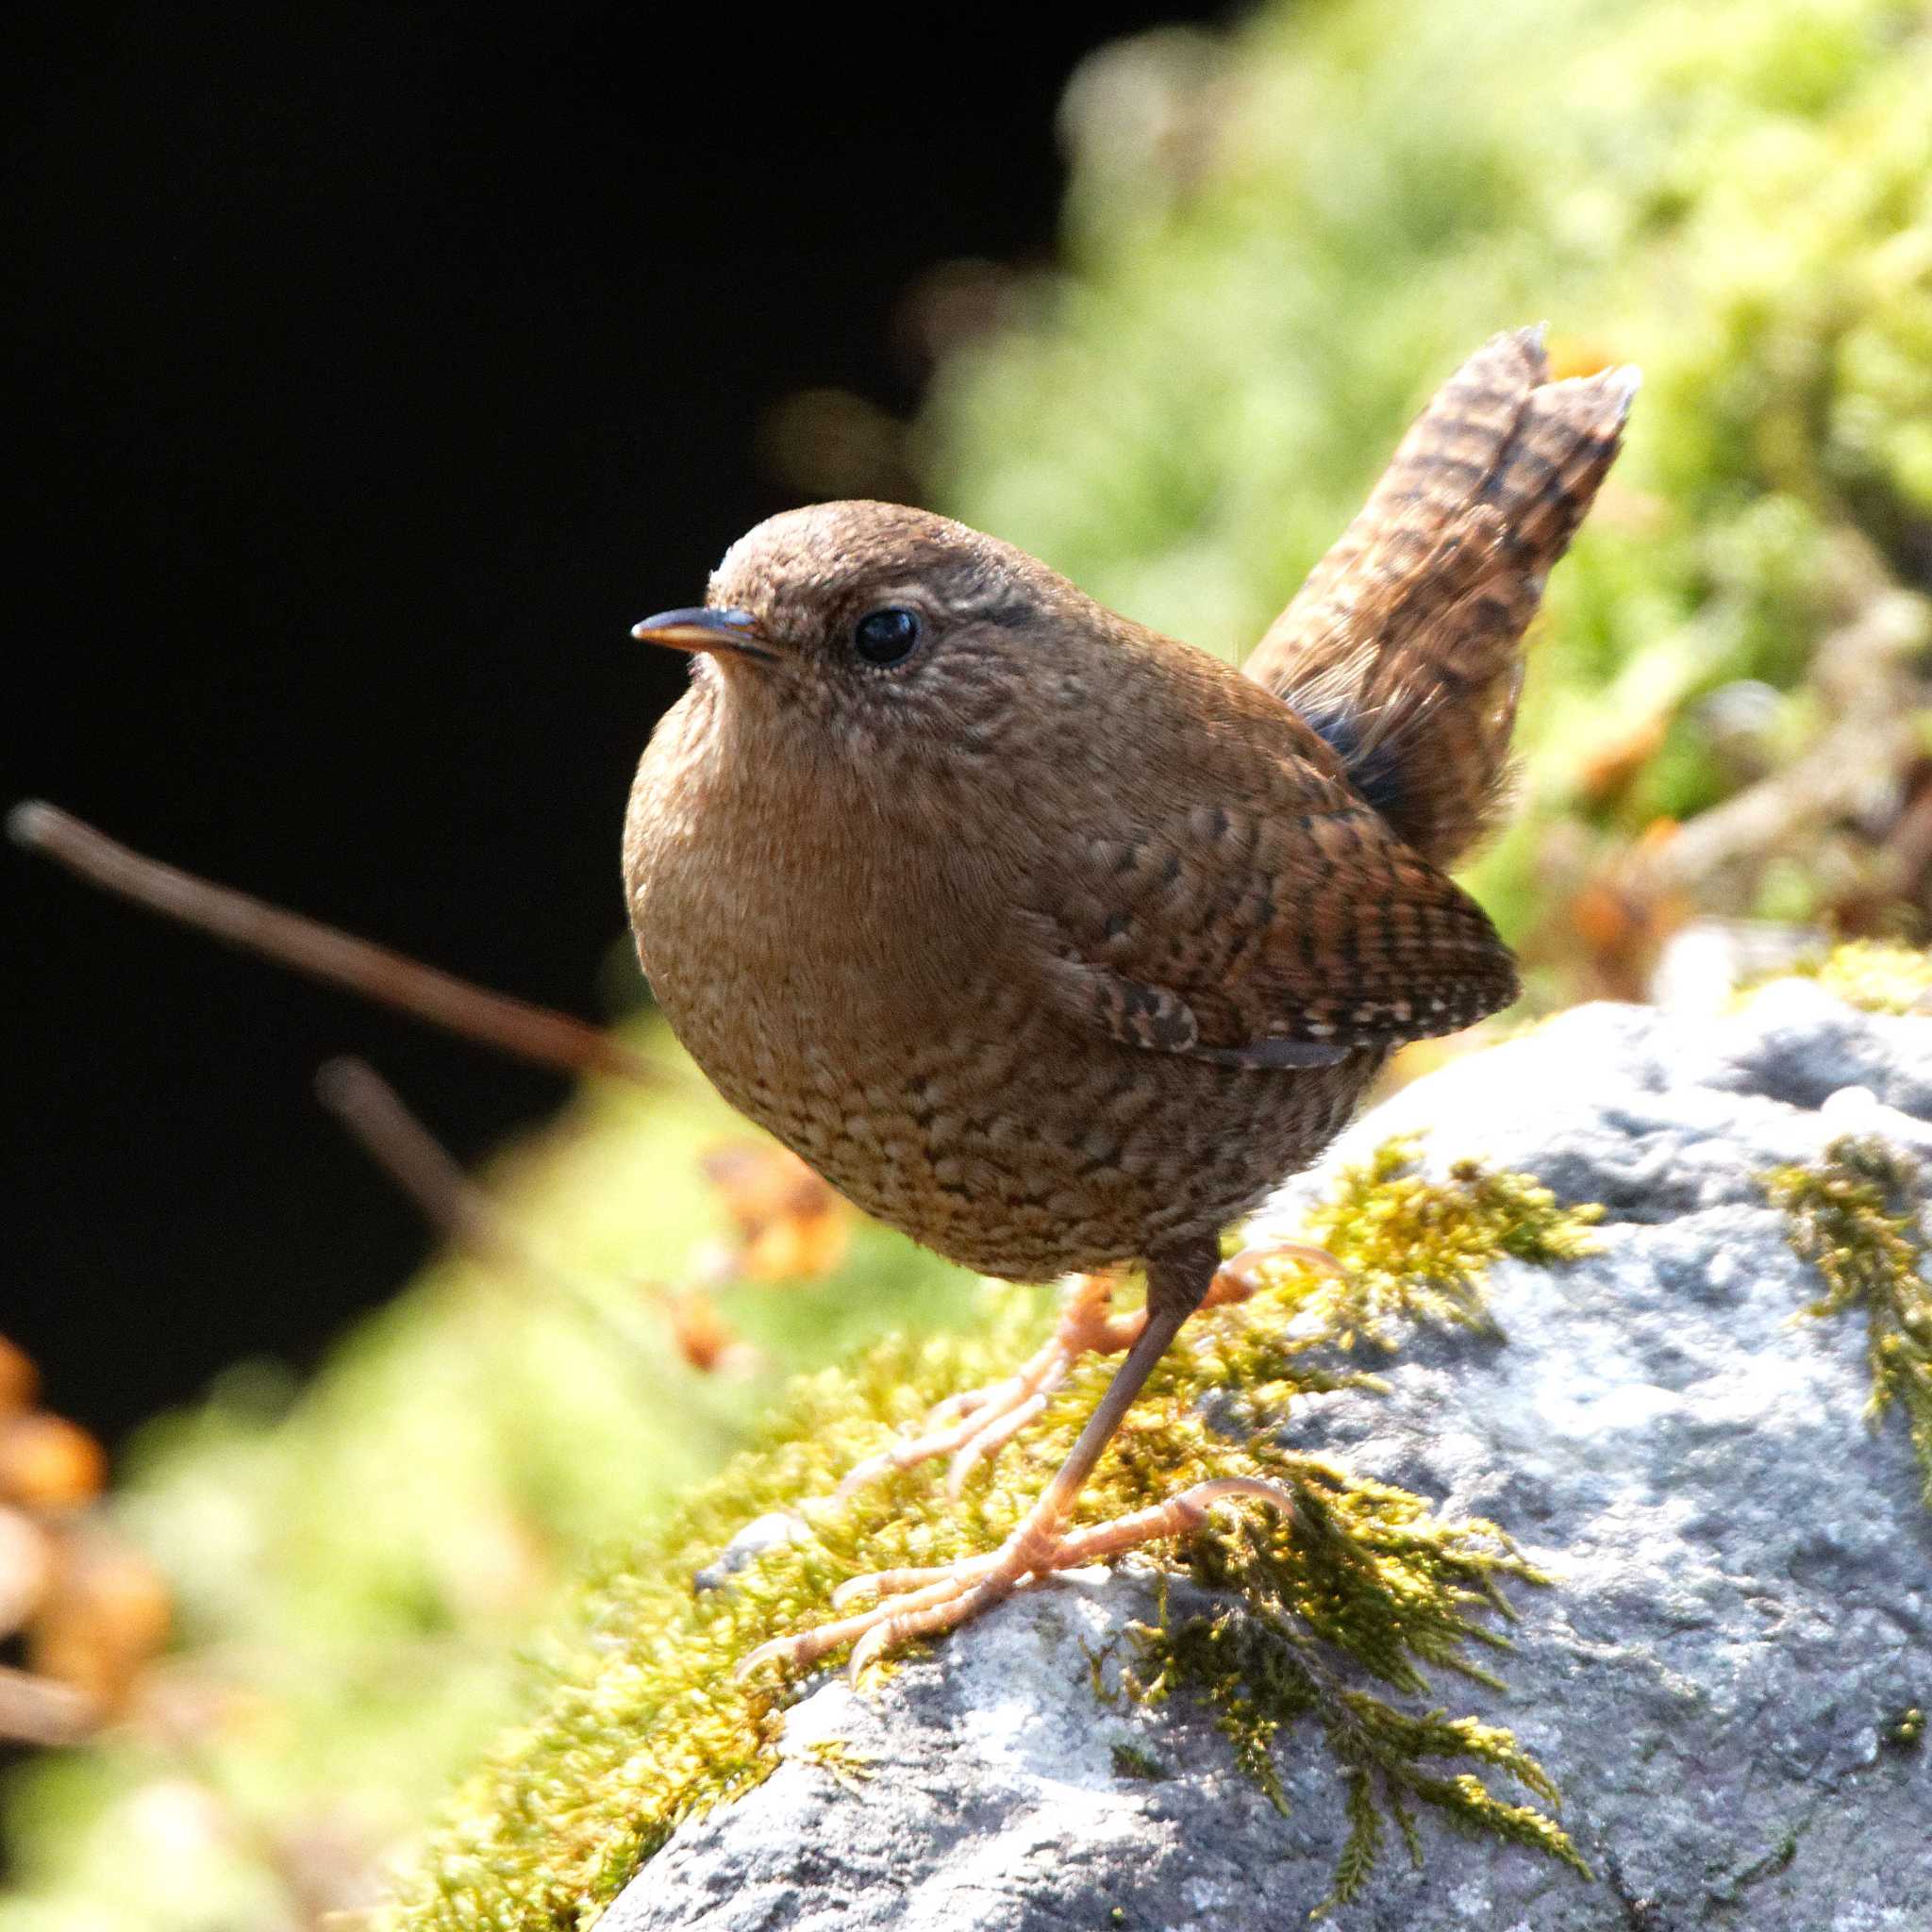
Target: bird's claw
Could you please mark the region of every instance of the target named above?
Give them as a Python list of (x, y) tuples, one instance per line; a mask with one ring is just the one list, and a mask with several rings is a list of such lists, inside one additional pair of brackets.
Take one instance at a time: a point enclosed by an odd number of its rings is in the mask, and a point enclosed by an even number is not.
[[(1121, 1518), (1059, 1534), (1057, 1517), (1043, 1502), (998, 1551), (937, 1567), (894, 1569), (851, 1578), (834, 1591), (831, 1607), (840, 1611), (868, 1595), (878, 1599), (869, 1607), (757, 1647), (739, 1668), (741, 1677), (774, 1663), (788, 1670), (808, 1667), (845, 1642), (854, 1644), (850, 1671), (855, 1682), (874, 1660), (908, 1641), (943, 1633), (1010, 1593), (1058, 1571), (1101, 1560), (1145, 1541), (1192, 1531), (1217, 1501), (1248, 1495), (1291, 1509), (1292, 1491), (1257, 1479), (1234, 1477), (1200, 1484), (1163, 1503)], [(1104, 1274), (1074, 1276), (1057, 1333), (1013, 1375), (985, 1388), (950, 1396), (930, 1412), (922, 1434), (896, 1441), (855, 1466), (834, 1493), (841, 1501), (879, 1476), (943, 1454), (950, 1457), (947, 1491), (956, 1500), (972, 1472), (1038, 1416), (1084, 1354), (1132, 1348), (1147, 1323), (1144, 1309), (1117, 1316), (1110, 1307), (1111, 1280)], [(1286, 1260), (1341, 1275), (1342, 1265), (1324, 1250), (1304, 1243), (1279, 1241), (1244, 1249), (1217, 1269), (1201, 1307), (1246, 1301), (1261, 1287), (1263, 1264)]]
[[(929, 1411), (920, 1434), (894, 1441), (855, 1465), (834, 1491), (834, 1500), (843, 1502), (881, 1477), (940, 1457), (948, 1457), (946, 1489), (949, 1499), (958, 1500), (976, 1467), (999, 1455), (1008, 1441), (1040, 1415), (1084, 1355), (1118, 1353), (1131, 1346), (1145, 1321), (1142, 1309), (1118, 1315), (1111, 1310), (1112, 1277), (1104, 1272), (1073, 1276), (1057, 1332), (1018, 1372), (997, 1382), (945, 1397)], [(1244, 1248), (1219, 1266), (1201, 1307), (1207, 1308), (1246, 1301), (1259, 1289), (1266, 1265), (1286, 1260), (1341, 1277), (1344, 1266), (1324, 1248), (1300, 1241), (1273, 1241)]]
[(1245, 1246), (1220, 1264), (1203, 1307), (1248, 1299), (1264, 1284), (1267, 1265), (1285, 1261), (1341, 1279), (1348, 1274), (1344, 1264), (1328, 1250), (1313, 1243), (1283, 1240), (1273, 1240)]
[(835, 1609), (869, 1593), (879, 1598), (871, 1607), (762, 1644), (744, 1658), (738, 1674), (748, 1677), (771, 1663), (791, 1671), (808, 1667), (842, 1643), (854, 1643), (847, 1674), (856, 1685), (872, 1663), (910, 1641), (942, 1634), (1019, 1590), (1063, 1571), (1097, 1562), (1151, 1541), (1191, 1533), (1217, 1504), (1243, 1498), (1264, 1501), (1286, 1514), (1297, 1506), (1293, 1490), (1256, 1478), (1231, 1476), (1196, 1485), (1155, 1506), (1052, 1537), (1031, 1518), (996, 1551), (935, 1567), (887, 1571), (851, 1578), (834, 1592)]

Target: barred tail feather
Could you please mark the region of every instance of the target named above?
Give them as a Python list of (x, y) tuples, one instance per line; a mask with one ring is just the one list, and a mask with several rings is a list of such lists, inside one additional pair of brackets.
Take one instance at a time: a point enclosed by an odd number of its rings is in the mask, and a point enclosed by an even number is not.
[(1246, 673), (1293, 708), (1337, 750), (1357, 789), (1412, 847), (1441, 867), (1454, 863), (1489, 829), (1507, 790), (1509, 736), (1521, 680), (1520, 642), (1551, 568), (1566, 548), (1617, 453), (1638, 378), (1632, 368), (1551, 383), (1540, 327), (1503, 333), (1483, 346), (1447, 381), (1407, 434), (1362, 511), (1324, 558), (1248, 660)]

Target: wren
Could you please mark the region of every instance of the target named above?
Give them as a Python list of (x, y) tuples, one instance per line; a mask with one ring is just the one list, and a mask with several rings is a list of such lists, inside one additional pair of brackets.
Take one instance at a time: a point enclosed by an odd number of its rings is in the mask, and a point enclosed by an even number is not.
[[(623, 842), (628, 907), (641, 962), (675, 1033), (728, 1100), (784, 1141), (861, 1208), (972, 1270), (1019, 1280), (1145, 1264), (1145, 1317), (1101, 1326), (1128, 1354), (1065, 1466), (1003, 1548), (955, 1566), (872, 1578), (879, 1603), (757, 1654), (798, 1663), (855, 1639), (854, 1671), (889, 1645), (948, 1628), (1032, 1578), (1189, 1525), (1228, 1494), (1288, 1497), (1247, 1479), (1208, 1485), (1127, 1523), (1067, 1528), (1075, 1495), (1162, 1351), (1203, 1301), (1241, 1291), (1241, 1270), (1220, 1268), (1219, 1235), (1329, 1143), (1395, 1045), (1463, 1027), (1515, 998), (1515, 964), (1485, 913), (1445, 873), (1493, 821), (1505, 793), (1524, 626), (1618, 449), (1636, 373), (1550, 382), (1540, 330), (1497, 336), (1452, 376), (1408, 434), (1368, 504), (1240, 671), (1107, 610), (1032, 556), (940, 516), (877, 502), (826, 503), (773, 517), (731, 547), (702, 605), (646, 619), (634, 635), (692, 654), (691, 688), (658, 726), (636, 774)], [(1057, 1355), (1016, 1381), (1022, 1406), (1095, 1333), (1091, 1292), (1079, 1291)], [(1011, 1426), (1012, 1400), (918, 1444), (920, 1454)]]

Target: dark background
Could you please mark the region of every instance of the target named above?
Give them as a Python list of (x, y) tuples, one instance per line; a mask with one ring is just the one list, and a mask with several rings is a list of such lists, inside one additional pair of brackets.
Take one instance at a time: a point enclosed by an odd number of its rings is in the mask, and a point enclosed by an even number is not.
[[(645, 610), (692, 600), (729, 539), (795, 496), (754, 455), (758, 423), (787, 393), (836, 384), (903, 414), (923, 374), (893, 343), (893, 308), (917, 274), (948, 258), (1044, 258), (1059, 186), (1052, 111), (1070, 68), (1091, 42), (1207, 8), (908, 9), (890, 32), (829, 8), (779, 36), (758, 14), (558, 4), (512, 19), (459, 6), (193, 9), (143, 6), (9, 11), (0, 34), (0, 341), (12, 379), (3, 521), (17, 556), (8, 581), (4, 796), (45, 795), (136, 845), (531, 998), (589, 1014), (622, 920), (616, 838), (631, 767), (677, 675), (625, 635)], [(309, 1097), (314, 1067), (344, 1049), (367, 1053), (466, 1157), (555, 1105), (562, 1084), (315, 988), (98, 896), (44, 863), (0, 846), (0, 969), (8, 1016), (0, 1325), (42, 1361), (49, 1403), (113, 1437), (238, 1357), (267, 1351), (307, 1364), (348, 1315), (381, 1299), (426, 1244), (415, 1220)]]

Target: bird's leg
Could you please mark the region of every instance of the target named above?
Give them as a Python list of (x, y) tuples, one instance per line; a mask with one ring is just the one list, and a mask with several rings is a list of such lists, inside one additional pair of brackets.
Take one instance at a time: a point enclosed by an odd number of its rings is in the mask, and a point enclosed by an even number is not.
[(850, 1668), (855, 1680), (870, 1661), (905, 1642), (951, 1630), (1028, 1581), (1196, 1526), (1215, 1503), (1240, 1496), (1258, 1497), (1285, 1509), (1293, 1507), (1292, 1491), (1251, 1478), (1230, 1478), (1199, 1485), (1154, 1507), (1068, 1533), (1063, 1526), (1084, 1485), (1146, 1380), (1188, 1317), (1205, 1303), (1220, 1271), (1212, 1243), (1197, 1243), (1191, 1249), (1150, 1262), (1146, 1310), (1138, 1334), (1067, 1458), (1035, 1505), (997, 1551), (934, 1568), (891, 1571), (851, 1580), (834, 1595), (835, 1607), (866, 1591), (881, 1597), (871, 1608), (759, 1646), (740, 1668), (747, 1674), (769, 1662), (806, 1666), (844, 1642), (855, 1642)]
[[(947, 1494), (957, 1500), (973, 1472), (1039, 1416), (1084, 1356), (1118, 1354), (1130, 1348), (1146, 1325), (1146, 1309), (1116, 1314), (1110, 1306), (1115, 1278), (1108, 1272), (1071, 1275), (1060, 1319), (1053, 1337), (1011, 1375), (994, 1383), (946, 1397), (928, 1413), (918, 1435), (897, 1441), (854, 1466), (833, 1494), (841, 1502), (882, 1476), (941, 1456), (948, 1457)], [(1256, 1273), (1262, 1262), (1284, 1259), (1340, 1275), (1342, 1267), (1326, 1250), (1305, 1242), (1279, 1241), (1244, 1249), (1219, 1265), (1199, 1306), (1203, 1309), (1247, 1300), (1259, 1287)]]
[(897, 1441), (854, 1466), (834, 1493), (841, 1501), (885, 1474), (941, 1456), (951, 1457), (947, 1493), (957, 1499), (971, 1470), (1038, 1415), (1084, 1354), (1113, 1354), (1129, 1348), (1144, 1321), (1143, 1314), (1116, 1315), (1110, 1308), (1113, 1277), (1105, 1272), (1071, 1275), (1061, 1318), (1052, 1338), (1013, 1374), (997, 1382), (949, 1396), (930, 1410), (918, 1435)]

